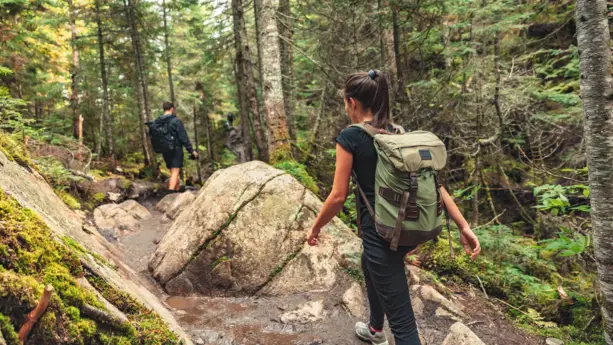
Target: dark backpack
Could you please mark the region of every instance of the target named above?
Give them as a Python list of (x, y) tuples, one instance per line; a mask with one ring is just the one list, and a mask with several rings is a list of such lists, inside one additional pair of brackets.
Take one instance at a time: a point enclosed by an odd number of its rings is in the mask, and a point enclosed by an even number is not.
[(156, 153), (161, 153), (170, 152), (174, 150), (176, 146), (176, 136), (171, 126), (173, 122), (173, 115), (164, 115), (151, 122), (146, 123), (149, 129), (149, 134), (153, 148)]

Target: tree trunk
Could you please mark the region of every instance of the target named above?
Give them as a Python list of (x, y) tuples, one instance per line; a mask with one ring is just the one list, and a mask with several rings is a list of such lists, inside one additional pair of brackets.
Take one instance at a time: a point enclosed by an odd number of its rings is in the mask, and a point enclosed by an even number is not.
[[(197, 110), (197, 106), (194, 102), (193, 111), (194, 132), (195, 150), (199, 152), (199, 142), (198, 131)], [(202, 175), (201, 170), (200, 157), (197, 157), (196, 162), (198, 180), (198, 184), (202, 185)]]
[(124, 5), (126, 12), (127, 20), (130, 27), (131, 41), (134, 52), (138, 101), (141, 118), (141, 128), (143, 144), (143, 148), (146, 163), (152, 168), (154, 175), (158, 175), (158, 167), (155, 154), (151, 145), (147, 129), (144, 125), (147, 122), (151, 121), (151, 115), (148, 98), (148, 92), (145, 69), (144, 68), (144, 60), (142, 55), (140, 39), (139, 33), (134, 12), (133, 0), (124, 0)]
[(261, 0), (262, 6), (259, 11), (259, 22), (261, 26), (259, 49), (261, 56), (260, 64), (262, 69), (264, 106), (267, 120), (268, 134), (267, 138), (268, 142), (269, 159), (272, 164), (291, 157), (291, 147), (289, 142), (288, 131), (285, 113), (281, 69), (281, 60), (279, 44), (279, 37), (275, 15), (278, 8), (278, 0)]
[[(260, 47), (261, 25), (259, 17), (260, 17), (260, 10), (262, 6), (261, 0), (253, 0), (254, 12), (254, 20), (256, 36), (257, 52), (258, 62), (257, 66), (259, 79), (258, 79), (260, 91), (260, 95), (264, 94), (263, 93), (264, 85), (263, 81), (262, 62), (262, 58), (261, 53), (259, 47)], [(260, 101), (260, 98), (257, 98), (260, 115), (260, 121), (262, 125), (262, 132), (265, 139), (267, 135), (266, 126), (266, 120), (263, 102)], [(268, 149), (266, 146), (266, 150)], [(268, 153), (268, 151), (265, 152)]]
[(79, 53), (77, 45), (76, 16), (76, 10), (72, 0), (67, 0), (70, 13), (69, 18), (71, 33), (72, 59), (71, 68), (71, 86), (70, 105), (72, 114), (74, 133), (75, 138), (81, 143), (83, 142), (82, 133), (78, 130), (79, 123), (82, 122), (82, 117), (78, 112), (78, 107), (79, 103), (78, 96), (78, 73), (80, 64)]
[(321, 95), (320, 100), (320, 108), (317, 114), (314, 125), (311, 132), (309, 140), (309, 144), (307, 148), (304, 160), (305, 165), (308, 160), (309, 160), (314, 147), (316, 142), (319, 135), (322, 119), (324, 115), (325, 110), (326, 96), (328, 85), (328, 81), (324, 80), (324, 84)]
[(215, 160), (214, 156), (212, 138), (211, 124), (208, 116), (208, 112), (206, 108), (206, 97), (203, 85), (200, 83), (196, 83), (196, 90), (200, 95), (202, 106), (202, 111), (207, 139), (207, 152), (209, 156), (210, 166), (211, 171), (215, 170), (214, 169), (214, 164)]
[[(96, 18), (99, 50), (100, 62), (100, 69), (103, 92), (103, 107), (102, 112), (105, 125), (106, 125), (105, 130), (107, 149), (107, 154), (114, 160), (114, 146), (112, 130), (112, 125), (110, 117), (109, 104), (110, 104), (109, 97), (108, 84), (104, 48), (104, 44), (102, 27), (100, 15), (100, 5), (99, 0), (95, 1)], [(101, 136), (99, 142), (103, 141)], [(102, 130), (100, 134), (102, 135)]]
[(384, 10), (382, 4), (382, 0), (377, 0), (377, 5), (376, 9), (377, 13), (378, 31), (380, 48), (380, 52), (379, 56), (380, 62), (380, 68), (387, 71), (386, 64), (387, 64), (386, 53), (387, 50), (385, 44), (385, 30), (383, 26), (384, 20)]
[[(241, 142), (239, 153), (239, 162), (243, 163), (251, 160), (250, 156), (251, 150), (251, 138), (249, 128), (249, 111), (247, 107), (247, 101), (244, 88), (244, 83), (242, 79), (243, 73), (243, 66), (241, 62), (240, 52), (237, 52), (237, 55), (233, 70), (234, 70), (237, 87), (237, 92), (239, 107), (241, 135), (240, 134)], [(235, 0), (233, 0), (234, 4)]]
[(246, 83), (245, 60), (243, 46), (248, 44), (246, 34), (245, 24), (243, 14), (243, 9), (242, 0), (232, 0), (232, 6), (236, 55), (235, 67), (234, 69), (237, 86), (239, 105), (241, 131), (242, 147), (240, 155), (240, 161), (244, 162), (252, 160), (252, 145), (250, 129), (249, 110), (249, 101), (247, 95), (245, 81)]
[(294, 112), (294, 77), (293, 54), (293, 49), (290, 43), (292, 41), (293, 33), (292, 23), (293, 19), (291, 13), (290, 0), (279, 0), (278, 22), (279, 35), (282, 37), (279, 39), (281, 60), (282, 83), (284, 99), (284, 105), (290, 139), (295, 142), (296, 138)]
[(172, 74), (171, 51), (169, 40), (169, 32), (168, 28), (167, 21), (168, 10), (166, 4), (166, 0), (163, 0), (162, 4), (163, 14), (164, 33), (166, 58), (168, 79), (170, 96), (171, 102), (176, 106), (175, 101), (176, 103)]
[(612, 78), (610, 68), (611, 61), (609, 44), (610, 38), (607, 16), (607, 0), (577, 0), (576, 7), (577, 38), (580, 57), (581, 87), (581, 98), (583, 102), (584, 120), (584, 128), (587, 147), (587, 156), (589, 169), (590, 199), (592, 208), (591, 213), (595, 255), (598, 266), (598, 273), (602, 298), (602, 311), (605, 324), (605, 338), (607, 344), (613, 345), (613, 192), (613, 173), (611, 165), (613, 158), (613, 97)]
[(393, 37), (394, 59), (396, 70), (396, 81), (395, 98), (394, 96), (395, 101), (401, 103), (401, 108), (404, 109), (406, 101), (406, 93), (404, 83), (405, 79), (404, 75), (404, 71), (401, 60), (400, 41), (400, 28), (398, 20), (398, 12), (397, 8), (392, 10), (393, 33)]

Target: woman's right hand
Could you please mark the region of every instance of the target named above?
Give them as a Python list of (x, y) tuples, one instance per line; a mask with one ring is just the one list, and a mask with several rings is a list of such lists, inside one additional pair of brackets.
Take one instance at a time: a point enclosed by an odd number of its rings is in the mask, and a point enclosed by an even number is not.
[(474, 260), (480, 253), (481, 249), (479, 241), (477, 237), (469, 226), (461, 229), (460, 232), (460, 240), (465, 250), (466, 254), (470, 256), (471, 260)]

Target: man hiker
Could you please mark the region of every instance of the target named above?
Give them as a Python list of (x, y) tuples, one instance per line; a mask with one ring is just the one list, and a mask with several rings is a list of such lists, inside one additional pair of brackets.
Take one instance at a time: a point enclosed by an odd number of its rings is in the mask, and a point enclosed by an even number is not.
[(193, 149), (190, 141), (184, 126), (180, 119), (175, 116), (175, 111), (174, 104), (170, 102), (164, 102), (163, 105), (164, 114), (152, 122), (147, 123), (154, 150), (157, 153), (162, 153), (165, 163), (171, 174), (168, 185), (168, 192), (172, 192), (181, 191), (180, 182), (180, 173), (183, 166), (184, 157), (183, 146), (191, 154), (194, 159), (198, 159), (198, 152)]

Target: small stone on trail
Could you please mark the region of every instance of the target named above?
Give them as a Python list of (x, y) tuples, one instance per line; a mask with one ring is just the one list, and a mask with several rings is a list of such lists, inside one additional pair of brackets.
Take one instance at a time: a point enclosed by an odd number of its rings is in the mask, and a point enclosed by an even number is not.
[(160, 240), (160, 239), (157, 238), (153, 240), (153, 242), (155, 245), (159, 244)]
[(435, 312), (435, 315), (438, 317), (446, 317), (454, 321), (461, 321), (458, 317), (453, 314), (445, 309), (441, 307), (438, 307)]
[(450, 332), (441, 345), (485, 345), (485, 343), (467, 327), (467, 326), (460, 322), (457, 322), (450, 327)]
[(418, 297), (414, 297), (413, 299), (412, 297), (412, 305), (414, 313), (418, 316), (424, 315), (423, 314), (425, 306), (422, 300)]
[(198, 338), (195, 343), (198, 345), (203, 345), (205, 344), (204, 340), (203, 340), (200, 338)]
[(318, 301), (306, 303), (297, 309), (293, 311), (287, 312), (281, 315), (281, 322), (285, 324), (302, 324), (311, 323), (323, 319), (325, 313), (324, 308), (323, 300)]
[(564, 342), (558, 339), (554, 338), (547, 338), (546, 341), (546, 345), (564, 345)]
[(342, 298), (343, 304), (352, 316), (357, 317), (361, 317), (365, 315), (365, 301), (362, 290), (361, 286), (357, 283), (353, 283), (351, 287), (345, 292)]
[(409, 273), (410, 277), (410, 285), (419, 285), (421, 281), (421, 269), (415, 266), (411, 265), (407, 265), (407, 269)]
[(467, 318), (466, 314), (462, 310), (463, 307), (450, 301), (434, 288), (428, 285), (421, 285), (415, 286), (415, 285), (411, 287), (411, 292), (420, 296), (425, 303), (429, 301), (430, 302), (436, 303), (443, 307), (452, 313), (463, 319)]
[(112, 202), (116, 202), (120, 201), (122, 195), (120, 193), (108, 192), (107, 194), (108, 200)]

